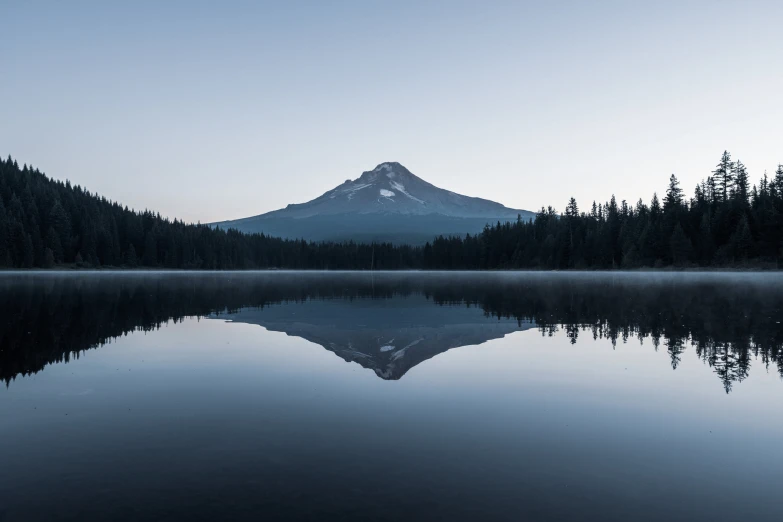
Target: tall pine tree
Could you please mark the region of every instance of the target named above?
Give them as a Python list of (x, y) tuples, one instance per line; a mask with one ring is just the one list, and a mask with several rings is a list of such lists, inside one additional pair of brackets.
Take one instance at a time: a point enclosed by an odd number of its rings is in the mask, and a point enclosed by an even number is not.
[(731, 160), (731, 156), (728, 151), (724, 151), (720, 161), (717, 166), (713, 174), (715, 180), (717, 191), (717, 199), (722, 202), (728, 201), (728, 197), (733, 185), (733, 173), (734, 165)]

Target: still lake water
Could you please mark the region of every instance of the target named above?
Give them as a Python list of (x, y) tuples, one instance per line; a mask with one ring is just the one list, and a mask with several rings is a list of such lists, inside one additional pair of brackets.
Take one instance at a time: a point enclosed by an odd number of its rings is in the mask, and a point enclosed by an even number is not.
[(271, 273), (195, 273), (0, 274), (0, 419), (0, 521), (251, 520), (644, 520), (783, 521), (783, 278), (780, 274), (572, 273)]

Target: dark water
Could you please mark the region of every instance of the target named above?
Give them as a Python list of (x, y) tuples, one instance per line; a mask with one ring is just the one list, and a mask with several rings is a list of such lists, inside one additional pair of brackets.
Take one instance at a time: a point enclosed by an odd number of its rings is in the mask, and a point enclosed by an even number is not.
[(642, 520), (779, 521), (783, 519), (783, 280), (779, 274), (324, 274), (283, 273), (0, 275), (0, 420), (0, 521), (124, 520)]

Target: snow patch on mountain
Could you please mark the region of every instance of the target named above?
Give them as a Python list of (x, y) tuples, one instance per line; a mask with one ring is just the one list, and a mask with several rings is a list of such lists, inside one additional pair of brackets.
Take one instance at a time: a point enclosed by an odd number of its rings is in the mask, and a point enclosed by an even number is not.
[(397, 190), (409, 198), (421, 204), (425, 204), (426, 203), (422, 200), (413, 196), (406, 191), (405, 187), (401, 183), (394, 181), (390, 181), (390, 185)]
[(355, 193), (365, 188), (369, 187), (373, 185), (372, 183), (363, 184), (355, 185), (346, 189), (341, 192), (347, 193), (347, 197), (350, 201), (354, 197)]
[(393, 166), (388, 163), (383, 163), (379, 165), (374, 169), (374, 172), (383, 171), (392, 172), (393, 170)]
[(384, 189), (380, 189), (380, 195), (384, 197), (390, 198), (395, 196), (396, 195), (395, 192), (388, 190)]

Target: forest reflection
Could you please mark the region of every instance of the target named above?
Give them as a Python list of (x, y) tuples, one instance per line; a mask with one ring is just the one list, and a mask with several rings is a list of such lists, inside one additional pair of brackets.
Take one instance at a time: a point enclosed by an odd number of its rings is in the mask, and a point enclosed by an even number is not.
[[(272, 273), (129, 273), (1, 275), (0, 280), (0, 376), (8, 386), (15, 378), (39, 372), (49, 364), (67, 362), (118, 337), (136, 331), (150, 331), (185, 318), (233, 314), (243, 310), (264, 310), (268, 306), (312, 301), (374, 299), (388, 300), (410, 296), (422, 296), (435, 307), (475, 307), (490, 326), (494, 319), (514, 319), (519, 325), (532, 324), (545, 336), (566, 335), (573, 344), (585, 337), (609, 340), (613, 346), (635, 339), (657, 351), (666, 351), (674, 370), (690, 352), (712, 368), (728, 394), (733, 385), (749, 377), (752, 363), (783, 376), (783, 285), (776, 274), (588, 273)], [(419, 320), (426, 326), (428, 319), (424, 313)]]

